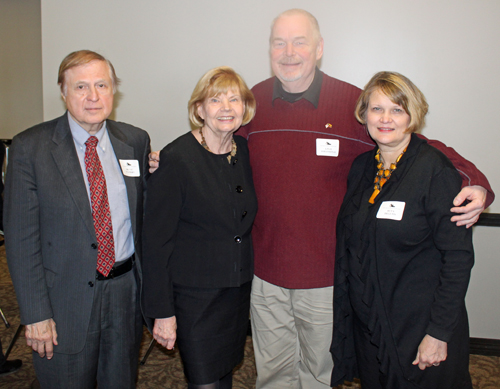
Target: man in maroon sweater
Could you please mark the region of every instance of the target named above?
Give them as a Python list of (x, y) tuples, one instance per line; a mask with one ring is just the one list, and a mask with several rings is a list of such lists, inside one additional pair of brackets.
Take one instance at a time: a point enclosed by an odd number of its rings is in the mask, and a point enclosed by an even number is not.
[[(323, 42), (316, 19), (310, 14), (301, 10), (289, 10), (277, 17), (273, 24), (270, 42), (270, 53), (273, 72), (276, 76), (257, 85), (252, 89), (258, 103), (256, 116), (250, 124), (239, 130), (238, 134), (247, 138), (259, 207), (253, 230), (255, 261), (255, 276), (253, 281), (251, 314), (254, 346), (257, 370), (257, 388), (281, 389), (286, 388), (329, 388), (333, 364), (329, 349), (332, 335), (333, 313), (332, 308), (336, 218), (346, 190), (347, 175), (354, 158), (375, 146), (363, 127), (356, 121), (353, 113), (360, 89), (328, 76), (317, 69), (316, 65), (323, 53)], [(432, 145), (442, 150), (462, 173), (467, 185), (479, 184), (485, 188), (466, 188), (455, 200), (455, 205), (460, 205), (466, 198), (473, 201), (467, 207), (455, 208), (456, 213), (466, 213), (453, 218), (457, 224), (473, 225), (484, 208), (487, 195), (490, 204), (494, 196), (485, 177), (471, 164), (441, 143), (432, 141)]]
[[(329, 350), (331, 342), (333, 319), (333, 279), (336, 218), (346, 190), (347, 175), (355, 157), (375, 146), (364, 129), (356, 120), (353, 113), (360, 90), (354, 86), (328, 76), (317, 69), (316, 65), (323, 53), (323, 42), (316, 19), (304, 10), (289, 10), (278, 16), (274, 21), (270, 40), (272, 67), (276, 76), (256, 85), (253, 89), (258, 104), (255, 119), (236, 133), (247, 138), (259, 207), (252, 234), (255, 254), (255, 275), (253, 284), (251, 313), (254, 347), (258, 376), (256, 389), (308, 388), (329, 388), (333, 363)], [(471, 225), (476, 222), (484, 207), (493, 201), (494, 196), (485, 177), (473, 165), (439, 142), (431, 141), (432, 145), (444, 152), (462, 174), (466, 187), (455, 199), (455, 205), (460, 205), (466, 199), (472, 201), (467, 206), (452, 209), (459, 214), (452, 219), (460, 225)], [(153, 171), (157, 165), (158, 153), (153, 153), (150, 165)]]

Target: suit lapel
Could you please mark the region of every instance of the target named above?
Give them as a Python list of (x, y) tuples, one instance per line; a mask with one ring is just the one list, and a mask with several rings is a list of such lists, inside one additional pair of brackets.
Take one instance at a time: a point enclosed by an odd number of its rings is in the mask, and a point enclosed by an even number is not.
[(80, 163), (75, 148), (74, 142), (71, 133), (66, 113), (57, 122), (53, 137), (54, 147), (52, 151), (52, 155), (61, 175), (65, 182), (69, 192), (75, 204), (91, 235), (95, 236), (95, 232), (92, 214), (87, 191)]
[[(117, 159), (128, 160), (138, 159), (135, 155), (133, 147), (126, 143), (128, 139), (124, 133), (115, 125), (115, 123), (108, 120), (107, 123), (107, 127), (110, 139), (113, 146), (114, 152)], [(136, 223), (137, 189), (137, 184), (141, 177), (130, 177), (123, 175), (127, 191), (128, 200), (133, 234), (135, 241), (136, 233)]]

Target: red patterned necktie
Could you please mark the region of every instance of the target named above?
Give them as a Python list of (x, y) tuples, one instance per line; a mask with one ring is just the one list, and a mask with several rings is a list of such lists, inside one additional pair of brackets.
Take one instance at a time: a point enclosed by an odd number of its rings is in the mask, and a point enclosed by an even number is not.
[(106, 276), (108, 275), (115, 262), (115, 255), (113, 233), (110, 209), (108, 199), (106, 182), (102, 167), (96, 149), (98, 139), (94, 136), (90, 136), (86, 142), (85, 163), (90, 190), (92, 210), (96, 235), (98, 242), (98, 250), (97, 271)]

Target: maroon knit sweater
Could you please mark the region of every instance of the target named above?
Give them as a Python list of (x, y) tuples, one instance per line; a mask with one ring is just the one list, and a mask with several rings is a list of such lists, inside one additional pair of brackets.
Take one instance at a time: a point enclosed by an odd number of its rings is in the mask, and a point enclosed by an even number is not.
[[(323, 74), (323, 79), (318, 108), (304, 98), (291, 104), (279, 98), (272, 101), (274, 77), (259, 83), (252, 90), (258, 103), (256, 116), (250, 124), (241, 128), (237, 134), (247, 137), (258, 203), (258, 211), (252, 232), (254, 245), (255, 273), (259, 278), (277, 286), (294, 289), (303, 289), (333, 286), (336, 226), (337, 215), (346, 191), (348, 172), (356, 156), (375, 147), (364, 128), (354, 118), (354, 108), (361, 89)], [(471, 164), (464, 160), (452, 149), (447, 148), (439, 142), (429, 142), (446, 154), (460, 171), (465, 169), (473, 181), (466, 184), (477, 184), (491, 190), (485, 177)], [(339, 157), (316, 156), (316, 138), (339, 140)]]

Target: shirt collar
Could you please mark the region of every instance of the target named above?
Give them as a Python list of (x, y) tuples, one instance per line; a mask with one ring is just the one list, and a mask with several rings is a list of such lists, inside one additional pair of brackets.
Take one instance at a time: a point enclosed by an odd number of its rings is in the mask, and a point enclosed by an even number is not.
[(315, 108), (318, 108), (319, 100), (321, 89), (323, 77), (323, 73), (316, 67), (313, 81), (307, 90), (301, 93), (294, 94), (286, 92), (283, 88), (281, 83), (277, 77), (275, 77), (273, 91), (272, 101), (278, 98), (282, 99), (291, 103), (304, 99), (308, 101), (313, 104)]
[[(68, 111), (67, 113), (68, 119), (69, 124), (72, 136), (76, 145), (84, 151), (86, 147), (85, 143), (91, 135), (76, 122)], [(98, 140), (98, 148), (99, 146), (104, 153), (108, 147), (109, 143), (109, 137), (107, 132), (106, 121), (105, 121), (101, 129), (94, 135)]]

